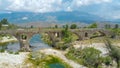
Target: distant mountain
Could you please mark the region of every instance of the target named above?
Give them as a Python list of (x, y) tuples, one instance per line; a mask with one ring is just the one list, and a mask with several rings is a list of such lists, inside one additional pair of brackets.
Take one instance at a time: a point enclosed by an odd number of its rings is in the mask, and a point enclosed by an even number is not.
[(90, 23), (98, 21), (98, 22), (105, 21), (107, 21), (105, 19), (95, 15), (83, 12), (74, 11), (72, 12), (64, 12), (66, 11), (56, 12), (43, 13), (39, 13), (27, 12), (12, 12), (6, 11), (8, 12), (2, 13), (4, 12), (0, 13), (0, 20), (4, 18), (7, 18), (9, 22), (10, 21), (12, 23), (17, 23), (15, 24), (19, 23), (23, 23), (38, 22), (47, 22), (51, 23), (49, 22), (56, 23), (60, 23), (73, 22), (77, 22)]
[(112, 22), (119, 23), (120, 23), (120, 19), (114, 19), (116, 20), (112, 20)]

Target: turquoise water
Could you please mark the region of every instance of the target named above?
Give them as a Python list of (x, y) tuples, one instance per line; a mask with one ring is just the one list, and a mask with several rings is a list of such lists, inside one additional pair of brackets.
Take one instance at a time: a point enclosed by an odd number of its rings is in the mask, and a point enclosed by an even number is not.
[[(51, 48), (41, 40), (41, 36), (38, 34), (37, 34), (33, 36), (29, 42), (29, 43), (31, 47), (32, 51), (35, 51), (46, 48)], [(0, 49), (4, 49), (8, 51), (11, 51), (15, 52), (20, 50), (20, 47), (19, 42), (8, 42), (10, 43), (0, 44)]]
[(52, 68), (65, 68), (62, 64), (58, 63), (53, 63), (55, 64), (50, 64), (49, 67)]

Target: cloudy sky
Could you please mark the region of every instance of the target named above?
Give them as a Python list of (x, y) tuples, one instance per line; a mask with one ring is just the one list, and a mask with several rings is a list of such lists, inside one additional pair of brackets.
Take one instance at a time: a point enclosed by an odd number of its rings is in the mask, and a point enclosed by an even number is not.
[(45, 12), (49, 12), (64, 11), (70, 11), (68, 12), (75, 11), (79, 11), (86, 12), (97, 15), (101, 17), (110, 18), (116, 19), (120, 19), (120, 0), (0, 0), (0, 11), (7, 11), (5, 10), (9, 11), (7, 10), (12, 11), (21, 11), (36, 12), (44, 13)]

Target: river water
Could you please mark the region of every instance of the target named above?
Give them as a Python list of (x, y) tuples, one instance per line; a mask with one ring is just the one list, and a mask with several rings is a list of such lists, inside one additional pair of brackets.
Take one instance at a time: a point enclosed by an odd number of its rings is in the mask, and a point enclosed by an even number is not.
[[(35, 51), (46, 48), (50, 48), (51, 47), (46, 44), (41, 40), (41, 36), (38, 34), (37, 34), (35, 35), (30, 39), (29, 43), (31, 46), (32, 51)], [(20, 47), (19, 42), (7, 42), (9, 43), (0, 44), (0, 50), (3, 49), (9, 51), (16, 52), (20, 50)]]
[[(32, 51), (34, 52), (41, 49), (48, 48), (52, 48), (46, 44), (41, 40), (41, 36), (38, 34), (37, 34), (33, 36), (29, 42), (29, 43), (31, 46)], [(4, 49), (5, 50), (11, 52), (16, 52), (20, 50), (20, 47), (19, 42), (7, 42), (9, 43), (0, 44), (0, 50)], [(65, 68), (63, 64), (62, 66), (61, 63), (53, 63), (55, 64), (50, 64), (49, 67), (52, 68)]]

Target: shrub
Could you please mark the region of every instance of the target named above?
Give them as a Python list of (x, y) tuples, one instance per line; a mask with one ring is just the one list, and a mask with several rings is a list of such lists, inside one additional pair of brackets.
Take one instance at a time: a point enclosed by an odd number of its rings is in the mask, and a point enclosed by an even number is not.
[(72, 24), (70, 27), (70, 29), (76, 29), (77, 27), (77, 25), (76, 24)]
[(112, 45), (110, 41), (107, 39), (106, 38), (106, 43), (105, 41), (106, 46), (109, 50), (110, 56), (116, 60), (117, 64), (117, 68), (120, 68), (120, 62), (119, 64), (120, 60), (120, 48)]
[(112, 63), (112, 58), (109, 56), (103, 58), (103, 61), (106, 65), (110, 65), (111, 61)]
[(2, 53), (5, 52), (5, 49), (0, 49), (1, 54)]
[(97, 68), (102, 66), (100, 66), (102, 63), (102, 57), (100, 55), (101, 52), (100, 51), (96, 49), (91, 47), (90, 48), (78, 49), (74, 49), (72, 46), (66, 55), (68, 58), (73, 60), (81, 64), (91, 68), (92, 67), (93, 68)]
[(15, 55), (19, 54), (19, 52), (15, 52)]
[(98, 27), (97, 23), (94, 23), (89, 26), (87, 27), (90, 28), (97, 28)]

